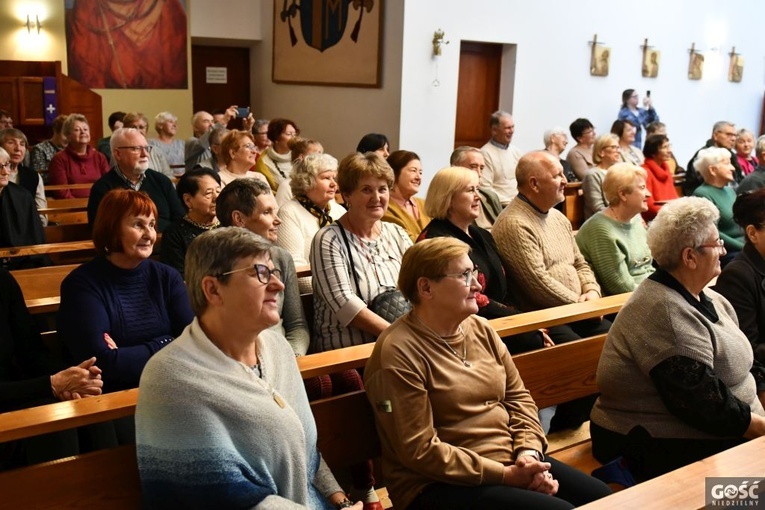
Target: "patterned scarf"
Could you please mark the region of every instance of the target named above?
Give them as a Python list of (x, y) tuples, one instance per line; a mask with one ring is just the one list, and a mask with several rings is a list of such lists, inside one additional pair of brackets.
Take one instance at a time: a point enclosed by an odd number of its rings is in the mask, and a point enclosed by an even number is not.
[(304, 195), (299, 195), (294, 198), (309, 212), (319, 220), (319, 227), (322, 228), (327, 225), (333, 223), (333, 218), (329, 215), (330, 207), (329, 203), (324, 209), (320, 208)]

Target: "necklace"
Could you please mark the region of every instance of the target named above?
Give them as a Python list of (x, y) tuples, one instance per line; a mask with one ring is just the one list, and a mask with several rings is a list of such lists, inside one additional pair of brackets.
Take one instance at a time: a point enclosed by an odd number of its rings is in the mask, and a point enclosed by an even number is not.
[(196, 227), (203, 230), (211, 230), (216, 228), (220, 226), (219, 220), (216, 218), (214, 218), (213, 222), (209, 224), (204, 224), (196, 222), (190, 218), (187, 213), (183, 220)]
[(256, 380), (270, 393), (274, 401), (279, 407), (283, 409), (286, 407), (286, 403), (273, 386), (266, 380), (264, 366), (262, 363), (262, 354), (259, 353), (257, 365), (249, 366), (245, 365), (250, 372), (257, 376)]
[(420, 319), (414, 312), (410, 314), (417, 319), (417, 321), (431, 333), (440, 339), (453, 355), (459, 359), (466, 368), (473, 366), (471, 362), (467, 360), (467, 339), (461, 326), (461, 323), (458, 327), (458, 331), (463, 337), (463, 351), (461, 357), (458, 353), (446, 340), (445, 338), (437, 333)]

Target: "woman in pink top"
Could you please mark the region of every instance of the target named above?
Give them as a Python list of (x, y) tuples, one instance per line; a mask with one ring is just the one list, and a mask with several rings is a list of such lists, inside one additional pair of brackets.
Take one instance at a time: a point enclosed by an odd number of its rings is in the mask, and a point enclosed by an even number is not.
[[(49, 166), (48, 177), (50, 185), (93, 183), (109, 171), (109, 164), (104, 155), (99, 152), (89, 145), (91, 139), (89, 125), (87, 120), (82, 114), (70, 114), (63, 126), (62, 132), (68, 141), (67, 148), (54, 155)], [(73, 189), (53, 192), (55, 198), (74, 198), (89, 197), (91, 189)]]
[(746, 129), (740, 129), (737, 133), (735, 143), (736, 156), (742, 171), (744, 175), (749, 175), (759, 164), (757, 157), (751, 154), (754, 147), (755, 140), (752, 132)]

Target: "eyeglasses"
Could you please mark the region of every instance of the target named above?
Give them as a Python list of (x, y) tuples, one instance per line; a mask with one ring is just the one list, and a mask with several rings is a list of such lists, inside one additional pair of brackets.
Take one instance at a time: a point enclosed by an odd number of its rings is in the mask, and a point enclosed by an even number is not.
[(152, 146), (123, 146), (121, 147), (117, 147), (118, 150), (128, 150), (134, 154), (139, 154), (143, 151), (150, 155), (154, 147)]
[(0, 163), (0, 169), (10, 169), (10, 162), (5, 162), (7, 163)]
[(724, 241), (723, 240), (718, 238), (713, 244), (706, 244), (698, 246), (697, 249), (702, 248), (714, 248), (716, 249), (718, 253), (723, 254), (725, 251), (724, 245)]
[(251, 143), (249, 143), (242, 146), (240, 146), (248, 150), (252, 151), (256, 149), (256, 145)]
[(439, 278), (448, 277), (460, 277), (464, 279), (466, 287), (470, 287), (471, 279), (478, 281), (478, 271), (477, 267), (472, 269), (469, 269), (462, 273), (458, 273), (446, 274), (439, 275)]
[(610, 146), (605, 147), (608, 149), (614, 149), (618, 150), (620, 148), (619, 145), (612, 145)]
[(277, 268), (270, 269), (267, 265), (257, 263), (253, 265), (223, 273), (217, 276), (218, 278), (242, 271), (254, 271), (254, 274), (250, 272), (249, 277), (257, 276), (257, 279), (263, 284), (268, 284), (274, 274), (277, 278), (281, 278), (282, 271)]
[(479, 195), (479, 187), (477, 186), (470, 186), (465, 189), (465, 192), (468, 193), (476, 195)]

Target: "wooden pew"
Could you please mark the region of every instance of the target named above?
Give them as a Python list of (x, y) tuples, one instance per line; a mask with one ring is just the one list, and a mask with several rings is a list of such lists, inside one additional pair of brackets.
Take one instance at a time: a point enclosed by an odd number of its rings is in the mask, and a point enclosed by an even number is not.
[(88, 198), (73, 198), (71, 199), (48, 199), (48, 207), (37, 210), (41, 214), (46, 214), (48, 217), (49, 224), (68, 224), (87, 223), (87, 208)]
[(93, 183), (83, 183), (79, 184), (72, 184), (50, 185), (45, 185), (44, 188), (46, 195), (52, 195), (50, 192), (55, 191), (71, 190), (80, 189), (90, 189), (93, 185)]
[(61, 253), (83, 251), (93, 252), (94, 248), (93, 242), (89, 239), (84, 241), (74, 241), (58, 243), (50, 243), (24, 246), (0, 248), (0, 258), (8, 258), (35, 255)]
[(90, 226), (86, 223), (70, 223), (72, 224), (49, 225), (44, 228), (46, 243), (57, 243), (77, 241), (86, 241), (91, 239), (91, 231)]
[(60, 286), (63, 279), (79, 264), (72, 264), (23, 270), (17, 270), (11, 272), (21, 288), (28, 309), (33, 314), (56, 312), (60, 303)]
[[(80, 500), (91, 501), (113, 494), (112, 508), (134, 508), (140, 490), (134, 460), (135, 453), (122, 448), (87, 454), (0, 474), (0, 486), (15, 488), (33, 485), (43, 486), (47, 478), (60, 477), (75, 480), (88, 480), (87, 475), (102, 463), (121, 468), (107, 480), (97, 484), (71, 484), (65, 493), (41, 490), (38, 499), (54, 507), (77, 507)], [(334, 468), (346, 466), (367, 458), (379, 457), (380, 449), (372, 412), (364, 392), (360, 391), (311, 403), (319, 432), (319, 446), (329, 465)], [(529, 378), (529, 389), (544, 405), (566, 401), (593, 390), (594, 372), (597, 362), (594, 356), (602, 345), (601, 337), (590, 344), (594, 340), (584, 340), (517, 356), (517, 364), (523, 376)], [(133, 415), (139, 390), (133, 389), (82, 400), (58, 403), (0, 415), (0, 442), (23, 438)], [(298, 358), (303, 379), (339, 371), (349, 368), (363, 366), (371, 351), (372, 343)], [(602, 310), (598, 310), (593, 301), (558, 307), (560, 314), (572, 321), (610, 313), (616, 304), (606, 300)], [(531, 317), (532, 327), (520, 320), (502, 326), (508, 334), (535, 329), (541, 319), (531, 314), (522, 314)], [(4, 500), (13, 506), (24, 504), (28, 497), (23, 490), (4, 493)], [(571, 387), (564, 392), (559, 391), (561, 381), (568, 381)], [(561, 361), (562, 366), (550, 365), (550, 356)], [(544, 378), (540, 369), (554, 373), (554, 377)], [(560, 320), (551, 310), (549, 321)], [(354, 427), (348, 427), (349, 416), (353, 419)]]
[(583, 193), (581, 187), (582, 183), (580, 182), (567, 183), (564, 195), (563, 210), (564, 215), (568, 218), (572, 225), (572, 230), (578, 230), (584, 222), (584, 204)]
[[(647, 508), (666, 509), (686, 509), (701, 510), (705, 509), (705, 477), (745, 477), (750, 480), (763, 477), (765, 473), (765, 437), (760, 437), (748, 442), (635, 486), (579, 508), (586, 510), (642, 510)], [(765, 487), (760, 485), (760, 503), (765, 497)]]

